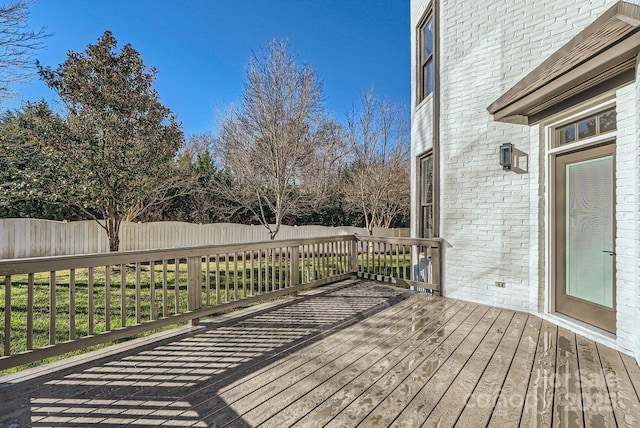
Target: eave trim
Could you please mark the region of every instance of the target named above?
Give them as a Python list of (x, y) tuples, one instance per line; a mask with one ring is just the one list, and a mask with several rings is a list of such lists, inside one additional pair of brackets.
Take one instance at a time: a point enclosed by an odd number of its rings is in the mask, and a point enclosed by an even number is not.
[(500, 97), (487, 108), (488, 112), (494, 116), (494, 120), (507, 122), (531, 124), (531, 116), (539, 117), (541, 111), (549, 108), (602, 83), (604, 79), (611, 79), (635, 67), (635, 58), (640, 51), (640, 6), (620, 1), (613, 6)]

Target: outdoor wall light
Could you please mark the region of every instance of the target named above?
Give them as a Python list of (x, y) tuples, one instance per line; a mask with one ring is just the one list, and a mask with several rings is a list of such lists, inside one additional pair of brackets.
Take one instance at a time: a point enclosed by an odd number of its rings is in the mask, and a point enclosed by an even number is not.
[(500, 164), (503, 168), (503, 170), (511, 170), (513, 165), (513, 143), (505, 143), (500, 146), (500, 151), (499, 156)]

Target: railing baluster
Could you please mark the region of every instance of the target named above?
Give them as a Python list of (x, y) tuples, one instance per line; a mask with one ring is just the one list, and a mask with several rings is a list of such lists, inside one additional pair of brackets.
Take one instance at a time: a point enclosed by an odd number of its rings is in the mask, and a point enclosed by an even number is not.
[(163, 298), (163, 317), (167, 318), (168, 314), (168, 262), (165, 258), (162, 263), (162, 286), (163, 294), (162, 292)]
[(49, 281), (49, 293), (50, 291), (49, 300), (49, 344), (54, 345), (56, 341), (55, 339), (56, 319), (56, 272), (51, 270)]
[(263, 274), (262, 258), (263, 250), (259, 250), (258, 253), (258, 261), (257, 259), (258, 265), (258, 294), (262, 294), (263, 290), (262, 291), (263, 284), (262, 279), (263, 277), (262, 272)]
[(229, 283), (230, 285), (229, 278), (229, 256), (226, 252), (224, 256), (225, 260), (225, 296), (224, 303), (229, 302)]
[(219, 255), (215, 255), (216, 276), (215, 283), (216, 297), (215, 302), (216, 300), (216, 304), (220, 304), (220, 264)]
[(277, 281), (276, 274), (276, 249), (274, 248), (272, 249), (271, 250), (271, 273), (272, 277), (271, 286), (270, 290), (274, 291), (276, 288)]
[(374, 270), (376, 278), (377, 279), (380, 274), (381, 270), (381, 243), (378, 242), (374, 247), (376, 252), (375, 254), (377, 262), (375, 267)]
[(390, 255), (389, 246), (386, 242), (382, 244), (383, 250), (382, 256), (383, 262), (383, 266), (382, 273), (383, 281), (387, 279), (385, 278), (392, 275), (389, 273)]
[(141, 263), (137, 262), (135, 266), (136, 271), (135, 278), (135, 323), (140, 325), (141, 321)]
[(369, 249), (370, 253), (371, 264), (369, 268), (370, 270), (369, 274), (369, 278), (375, 278), (376, 268), (375, 258), (376, 256), (376, 245), (373, 241), (372, 243), (371, 241)]
[(265, 293), (269, 291), (270, 283), (270, 272), (271, 254), (269, 249), (265, 249), (261, 251), (262, 253), (263, 265), (262, 273), (263, 277), (262, 292)]
[(327, 278), (328, 274), (328, 265), (327, 248), (327, 244), (324, 242), (320, 244), (321, 251), (322, 257), (321, 255), (322, 265), (322, 278)]
[(392, 244), (391, 247), (391, 256), (390, 254), (391, 261), (392, 277), (396, 278), (400, 278), (400, 267), (399, 248), (399, 244)]
[(88, 270), (88, 335), (94, 335), (94, 315), (95, 311), (94, 302), (94, 274), (93, 267), (89, 267)]
[(301, 282), (306, 284), (308, 276), (307, 254), (307, 250), (308, 246), (306, 245), (302, 245), (301, 248), (302, 252), (301, 253)]
[(238, 275), (238, 254), (236, 251), (233, 256), (234, 260), (234, 295), (233, 299), (238, 301), (238, 280), (239, 282)]
[(111, 271), (110, 266), (105, 266), (105, 331), (111, 331), (111, 297), (110, 293)]
[(370, 262), (370, 253), (372, 253), (373, 243), (369, 242), (364, 243), (365, 247), (365, 251), (366, 261), (365, 273), (367, 274), (367, 278), (370, 278), (371, 269)]
[(327, 277), (327, 244), (328, 243), (324, 242), (320, 245), (320, 259), (322, 262), (322, 269), (321, 273), (323, 279)]
[(404, 245), (402, 246), (403, 250), (403, 262), (405, 266), (403, 269), (403, 278), (406, 279), (410, 278), (411, 271), (412, 267), (411, 257), (411, 253), (409, 250), (408, 255), (408, 261), (407, 258), (407, 247), (408, 246)]
[(210, 256), (207, 255), (205, 261), (205, 284), (206, 306), (210, 306)]
[(121, 328), (125, 328), (127, 324), (126, 297), (127, 286), (126, 281), (126, 264), (121, 264), (120, 267), (121, 272), (120, 273), (120, 284), (121, 292), (120, 301), (121, 309), (120, 313), (121, 321)]
[(175, 270), (174, 292), (175, 290), (174, 297), (175, 302), (174, 313), (176, 315), (180, 313), (180, 297), (179, 293), (180, 283), (180, 259), (176, 258), (174, 262), (175, 264)]
[(75, 340), (76, 336), (76, 319), (75, 300), (76, 292), (75, 269), (70, 269), (69, 276), (70, 274), (69, 281), (69, 340)]
[(150, 261), (149, 264), (150, 297), (150, 307), (149, 312), (150, 310), (149, 319), (152, 320), (156, 319), (156, 300), (155, 277), (155, 261)]
[(278, 279), (278, 289), (282, 289), (284, 285), (283, 284), (283, 279), (287, 279), (286, 278), (282, 278), (287, 274), (285, 274), (286, 270), (283, 266), (283, 257), (286, 257), (283, 255), (283, 251), (282, 247), (277, 249), (278, 257), (278, 268), (279, 272)]
[(334, 258), (333, 244), (334, 243), (330, 242), (326, 244), (327, 248), (327, 277), (329, 277), (333, 276), (334, 272), (334, 264), (333, 266)]
[(350, 258), (347, 260), (350, 264), (350, 271), (356, 273), (357, 276), (360, 276), (360, 268), (359, 263), (360, 255), (359, 257), (360, 245), (362, 243), (355, 240), (348, 243), (347, 245), (350, 250)]
[(8, 356), (11, 355), (11, 341), (12, 337), (11, 332), (11, 301), (12, 289), (11, 276), (6, 274), (5, 279), (5, 297), (4, 320), (4, 356)]
[(311, 254), (311, 274), (310, 281), (315, 281), (317, 278), (317, 265), (316, 250), (317, 244), (313, 243), (310, 248)]
[(251, 251), (250, 254), (250, 295), (253, 296), (254, 294), (254, 251)]
[(319, 243), (317, 247), (318, 247), (318, 274), (317, 272), (318, 279), (323, 278), (324, 278), (325, 272), (324, 247), (324, 243)]
[(376, 276), (376, 280), (381, 280), (381, 277), (383, 272), (384, 264), (383, 266), (384, 261), (383, 256), (383, 244), (379, 242), (378, 241), (376, 251), (377, 259)]
[(300, 246), (293, 246), (291, 248), (291, 252), (290, 261), (291, 259), (290, 268), (291, 272), (290, 273), (290, 286), (296, 286), (300, 284), (300, 264), (299, 266), (300, 258)]
[(26, 350), (33, 350), (33, 317), (34, 295), (34, 274), (29, 272), (28, 277), (27, 304), (27, 329)]
[(310, 282), (314, 281), (315, 277), (315, 269), (314, 262), (315, 264), (314, 251), (314, 245), (312, 244), (308, 244), (307, 247), (307, 281)]
[(241, 290), (241, 294), (242, 298), (247, 297), (246, 282), (246, 253), (244, 250), (242, 253), (242, 277)]
[(324, 278), (328, 278), (329, 276), (329, 264), (330, 258), (328, 250), (328, 244), (325, 242), (322, 243), (323, 263), (323, 270)]

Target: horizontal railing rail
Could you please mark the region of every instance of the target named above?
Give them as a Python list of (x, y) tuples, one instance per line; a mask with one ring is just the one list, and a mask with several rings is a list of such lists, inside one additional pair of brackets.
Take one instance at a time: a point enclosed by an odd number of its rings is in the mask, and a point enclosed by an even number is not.
[(123, 252), (113, 253), (0, 260), (0, 303), (0, 319), (4, 328), (0, 329), (0, 345), (3, 351), (0, 360), (0, 370), (124, 338), (171, 325), (188, 321), (195, 326), (200, 318), (264, 300), (356, 276), (393, 283), (400, 283), (438, 291), (440, 280), (440, 241), (403, 238), (379, 238), (345, 235), (341, 236), (255, 243)]

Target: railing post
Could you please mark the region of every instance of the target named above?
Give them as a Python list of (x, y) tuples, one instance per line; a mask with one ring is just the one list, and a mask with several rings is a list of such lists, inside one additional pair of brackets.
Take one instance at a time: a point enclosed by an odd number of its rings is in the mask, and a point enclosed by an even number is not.
[(351, 258), (350, 259), (351, 266), (350, 267), (351, 273), (355, 274), (357, 277), (358, 271), (358, 243), (357, 238), (354, 237), (354, 238), (350, 243)]
[[(202, 268), (202, 264), (200, 255), (195, 257), (189, 257), (187, 260), (187, 297), (188, 295), (187, 307), (188, 311), (193, 311), (201, 308), (202, 304), (202, 298), (201, 294), (202, 288), (201, 280)], [(195, 326), (199, 324), (199, 318), (194, 318), (189, 321), (190, 326)]]
[(440, 243), (435, 246), (431, 246), (432, 260), (432, 283), (435, 287), (433, 288), (439, 292), (441, 291), (441, 262), (440, 264), (441, 256), (440, 254), (441, 250)]
[(299, 259), (300, 258), (299, 249), (298, 245), (291, 246), (290, 256), (291, 260), (290, 261), (290, 285), (295, 286), (300, 284)]

